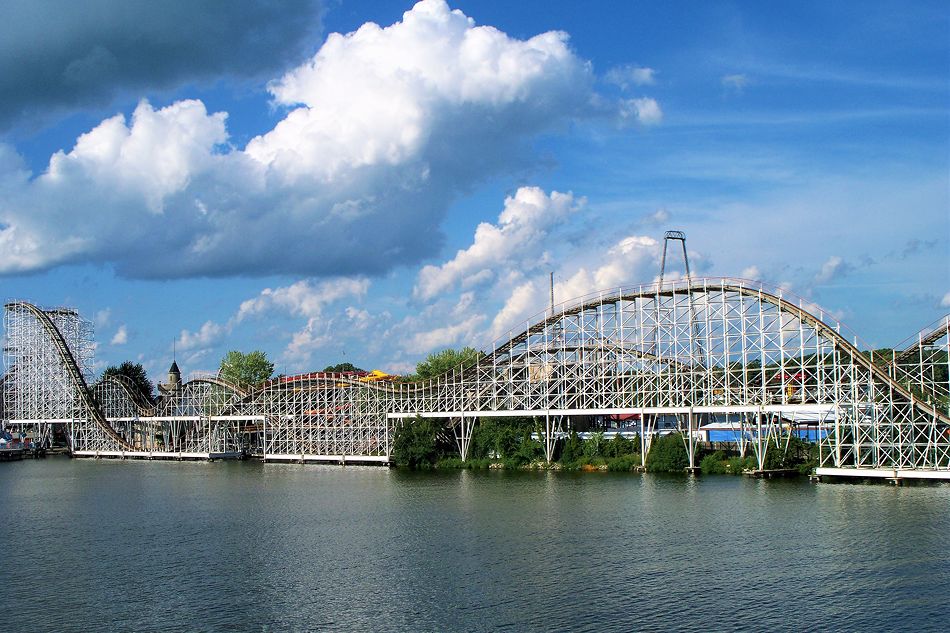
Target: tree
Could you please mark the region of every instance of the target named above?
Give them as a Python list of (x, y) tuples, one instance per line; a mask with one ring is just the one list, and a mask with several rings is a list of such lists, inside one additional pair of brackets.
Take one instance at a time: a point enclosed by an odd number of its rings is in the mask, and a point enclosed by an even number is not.
[(274, 364), (268, 360), (264, 352), (256, 350), (246, 354), (233, 350), (228, 352), (221, 362), (220, 369), (220, 377), (229, 382), (242, 385), (255, 385), (268, 379), (273, 375)]
[(147, 373), (141, 364), (126, 361), (117, 366), (113, 365), (106, 368), (102, 375), (102, 379), (109, 377), (121, 376), (127, 378), (150, 403), (154, 403), (154, 387), (152, 383), (148, 378)]
[(561, 454), (560, 459), (562, 463), (569, 466), (583, 457), (583, 443), (575, 431), (572, 430), (565, 442)]
[(395, 431), (391, 454), (396, 464), (406, 466), (413, 469), (429, 467), (433, 466), (438, 460), (440, 452), (439, 447), (439, 434), (444, 431), (444, 423), (418, 416), (414, 419), (407, 419)]
[(348, 362), (346, 362), (328, 366), (322, 371), (333, 373), (356, 372), (363, 372), (364, 370)]
[(453, 370), (457, 370), (461, 366), (468, 366), (480, 358), (484, 354), (470, 347), (466, 347), (461, 350), (446, 349), (436, 353), (429, 354), (425, 360), (417, 364), (416, 371), (416, 378), (420, 380), (432, 378)]
[(682, 435), (678, 433), (673, 433), (653, 439), (647, 458), (646, 464), (648, 472), (669, 472), (682, 473), (689, 465), (689, 458)]

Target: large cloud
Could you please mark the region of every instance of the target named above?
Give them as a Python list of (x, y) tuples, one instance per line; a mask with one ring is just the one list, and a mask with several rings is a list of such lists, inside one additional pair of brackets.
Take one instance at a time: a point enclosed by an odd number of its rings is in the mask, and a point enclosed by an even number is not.
[(522, 261), (540, 263), (545, 238), (553, 227), (564, 221), (577, 210), (573, 195), (569, 193), (552, 192), (550, 196), (538, 187), (522, 187), (512, 196), (507, 198), (497, 225), (485, 222), (478, 225), (471, 246), (458, 252), (454, 258), (439, 266), (427, 265), (420, 271), (413, 295), (424, 300), (428, 300), (458, 283), (469, 284), (488, 280), (506, 263)]
[(173, 89), (191, 81), (230, 77), (250, 77), (277, 72), (312, 52), (313, 37), (319, 30), (320, 3), (315, 0), (289, 0), (279, 3), (266, 0), (248, 0), (236, 3), (225, 0), (165, 0), (158, 2), (143, 0), (88, 0), (82, 3), (71, 0), (13, 0), (4, 3), (3, 19), (0, 23), (0, 123), (1, 130), (20, 118), (45, 119), (58, 112), (86, 106), (105, 107), (117, 96), (144, 90)]
[(206, 356), (227, 336), (268, 327), (268, 346), (281, 341), (280, 359), (286, 371), (305, 371), (345, 359), (346, 350), (357, 350), (352, 359), (365, 368), (367, 359), (383, 369), (406, 372), (427, 352), (467, 345), (489, 350), (493, 340), (524, 329), (526, 322), (549, 305), (548, 271), (555, 271), (557, 301), (571, 300), (598, 290), (611, 291), (620, 285), (652, 278), (657, 271), (662, 244), (651, 236), (633, 234), (621, 239), (615, 233), (605, 240), (600, 231), (571, 236), (571, 221), (583, 223), (591, 211), (582, 198), (526, 185), (505, 199), (496, 224), (481, 223), (466, 247), (439, 264), (420, 268), (413, 297), (406, 297), (402, 284), (386, 280), (372, 282), (363, 276), (300, 280), (290, 285), (264, 289), (241, 303), (224, 323), (207, 322), (194, 332), (182, 331), (177, 348)]
[(349, 296), (359, 297), (366, 294), (369, 287), (369, 281), (365, 279), (342, 278), (322, 281), (318, 283), (308, 280), (301, 280), (289, 286), (274, 288), (264, 288), (257, 297), (242, 302), (235, 317), (235, 321), (241, 321), (248, 317), (275, 311), (312, 319), (320, 317), (325, 306), (330, 303)]
[[(609, 291), (639, 279), (649, 279), (649, 275), (653, 272), (659, 252), (659, 243), (653, 237), (632, 235), (620, 240), (605, 252), (597, 254), (585, 264), (575, 261), (563, 269), (563, 273), (555, 284), (554, 291), (558, 301), (571, 301), (598, 291)], [(504, 336), (507, 331), (519, 332), (526, 327), (529, 320), (538, 318), (538, 311), (548, 306), (547, 298), (550, 288), (536, 279), (529, 279), (514, 288), (492, 321), (489, 336), (494, 339)]]
[(442, 0), (425, 0), (405, 14), (402, 21), (384, 29), (369, 23), (352, 34), (333, 34), (313, 58), (271, 85), (276, 103), (293, 108), (273, 130), (252, 140), (244, 150), (227, 147), (226, 113), (209, 114), (200, 101), (182, 101), (158, 110), (143, 100), (128, 122), (119, 114), (82, 136), (71, 151), (54, 154), (47, 172), (35, 178), (16, 165), (8, 150), (0, 151), (0, 273), (26, 272), (79, 261), (112, 262), (121, 275), (143, 278), (291, 273), (306, 276), (381, 272), (396, 265), (415, 262), (436, 251), (442, 240), (437, 227), (451, 199), (488, 175), (522, 164), (529, 141), (542, 131), (595, 111), (590, 69), (568, 48), (566, 35), (555, 31), (519, 41), (491, 27), (478, 27), (460, 11), (451, 11)]
[[(197, 351), (201, 356), (205, 355), (230, 335), (234, 329), (247, 320), (263, 317), (287, 316), (306, 319), (306, 326), (291, 335), (291, 340), (282, 357), (294, 362), (296, 367), (303, 367), (302, 362), (309, 360), (311, 352), (332, 340), (331, 325), (334, 317), (324, 318), (324, 311), (327, 306), (344, 299), (359, 298), (366, 294), (370, 282), (362, 278), (338, 278), (318, 281), (304, 279), (287, 286), (263, 289), (258, 295), (242, 302), (235, 314), (223, 324), (208, 320), (196, 331), (182, 330), (177, 342), (177, 348), (182, 351)], [(370, 317), (367, 311), (350, 306), (343, 311), (346, 321), (351, 323), (358, 329), (365, 329)]]

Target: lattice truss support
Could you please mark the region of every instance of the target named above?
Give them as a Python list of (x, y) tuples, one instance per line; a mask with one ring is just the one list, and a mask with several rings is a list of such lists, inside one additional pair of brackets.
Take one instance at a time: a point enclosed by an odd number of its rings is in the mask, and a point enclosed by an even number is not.
[[(44, 328), (22, 304), (15, 302), (7, 306), (4, 312), (5, 337), (3, 349), (5, 372), (3, 383), (3, 417), (7, 425), (29, 434), (37, 441), (49, 440), (51, 433), (51, 425), (69, 423), (84, 416), (82, 402), (69, 370), (50, 341)], [(89, 377), (93, 348), (92, 325), (81, 318), (78, 312), (63, 307), (45, 311), (48, 317), (59, 331), (71, 350), (79, 372), (85, 377)]]
[(950, 469), (947, 407), (946, 338), (928, 338), (918, 355), (904, 356), (903, 383), (876, 363), (840, 334), (841, 326), (822, 313), (812, 314), (804, 302), (785, 300), (782, 293), (743, 281), (697, 280), (618, 290), (561, 306), (502, 343), (473, 367), (462, 367), (428, 383), (396, 385), (394, 417), (405, 418), (417, 415), (455, 419), (460, 450), (471, 436), (466, 418), (514, 412), (540, 416), (638, 413), (644, 416), (677, 415), (688, 439), (695, 433), (688, 414), (738, 414), (755, 420), (736, 439), (741, 451), (752, 448), (761, 468), (770, 446), (781, 447), (801, 427), (815, 428), (822, 436), (822, 464), (842, 468)]
[[(809, 305), (747, 281), (710, 278), (619, 289), (558, 306), (501, 341), (475, 363), (420, 383), (366, 383), (347, 375), (310, 374), (272, 380), (252, 390), (210, 377), (196, 379), (163, 396), (154, 408), (138, 400), (128, 384), (109, 380), (94, 386), (94, 399), (77, 398), (76, 380), (28, 314), (7, 305), (6, 373), (3, 404), (9, 420), (69, 420), (73, 445), (96, 451), (122, 444), (126, 450), (216, 454), (245, 452), (267, 459), (322, 460), (388, 460), (393, 427), (416, 415), (449, 418), (461, 455), (466, 456), (478, 417), (530, 414), (542, 422), (546, 457), (551, 458), (565, 420), (576, 415), (640, 414), (645, 455), (657, 416), (675, 415), (691, 449), (703, 416), (730, 414), (744, 420), (735, 441), (743, 454), (751, 450), (762, 467), (769, 447), (781, 448), (803, 425), (820, 432), (822, 465), (839, 468), (950, 469), (947, 318), (886, 359), (868, 357), (842, 335), (838, 324)], [(91, 330), (74, 312), (60, 310), (53, 318), (82, 366), (87, 368), (91, 352)], [(87, 401), (96, 403), (98, 415), (89, 415)]]
[(388, 392), (360, 382), (347, 375), (317, 374), (274, 379), (252, 392), (234, 406), (235, 415), (258, 416), (260, 423), (246, 426), (243, 432), (251, 453), (264, 459), (335, 461), (357, 460), (386, 461), (389, 455), (390, 425), (387, 416), (391, 400)]
[(214, 419), (216, 404), (230, 401), (232, 394), (219, 389), (207, 389), (202, 380), (166, 398), (156, 407), (140, 394), (128, 380), (121, 377), (111, 377), (92, 385), (90, 369), (94, 350), (92, 326), (71, 309), (42, 310), (24, 302), (10, 302), (5, 306), (4, 321), (6, 339), (4, 347), (3, 413), (6, 424), (31, 433), (34, 438), (49, 437), (51, 424), (62, 424), (73, 454), (106, 454), (169, 453), (208, 457), (239, 453), (238, 436), (230, 419)]

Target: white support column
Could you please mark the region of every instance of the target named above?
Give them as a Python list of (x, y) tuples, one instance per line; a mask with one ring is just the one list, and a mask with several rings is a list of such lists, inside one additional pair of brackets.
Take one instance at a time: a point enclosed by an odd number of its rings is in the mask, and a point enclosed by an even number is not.
[(550, 412), (547, 412), (545, 416), (545, 459), (548, 464), (552, 463), (556, 439), (552, 428)]
[(765, 452), (767, 449), (767, 442), (763, 444), (762, 437), (762, 418), (763, 414), (761, 408), (756, 412), (757, 434), (756, 442), (757, 444), (757, 461), (759, 470), (764, 470), (765, 456)]
[(467, 417), (463, 412), (458, 425), (459, 432), (457, 436), (457, 440), (460, 451), (460, 456), (463, 461), (467, 461), (471, 441), (473, 426), (473, 422), (471, 417)]
[(693, 429), (694, 416), (692, 407), (690, 407), (687, 414), (688, 428), (688, 434), (689, 468), (691, 472), (695, 467), (695, 451)]

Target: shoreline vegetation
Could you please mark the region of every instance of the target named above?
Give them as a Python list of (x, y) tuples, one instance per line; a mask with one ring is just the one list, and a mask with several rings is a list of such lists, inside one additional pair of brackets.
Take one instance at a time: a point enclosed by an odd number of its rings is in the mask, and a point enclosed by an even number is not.
[[(404, 421), (395, 431), (391, 453), (392, 462), (398, 467), (413, 469), (484, 469), (637, 472), (644, 471), (659, 473), (685, 473), (689, 465), (687, 443), (681, 433), (673, 433), (653, 438), (646, 459), (642, 460), (640, 436), (628, 439), (619, 434), (608, 440), (601, 431), (582, 439), (574, 432), (556, 442), (550, 464), (545, 459), (544, 445), (537, 438), (544, 438), (544, 426), (534, 417), (483, 417), (473, 428), (466, 461), (462, 460), (454, 431), (445, 420), (418, 417)], [(811, 474), (817, 466), (818, 446), (795, 438), (767, 449), (763, 470), (797, 471), (803, 475)], [(744, 457), (738, 451), (713, 448), (697, 443), (694, 462), (703, 474), (740, 474), (757, 469), (758, 463), (749, 446)], [(429, 378), (477, 361), (484, 354), (467, 346), (461, 350), (446, 349), (430, 355), (417, 365), (416, 375), (406, 378), (414, 380)]]
[[(640, 437), (628, 439), (619, 435), (607, 440), (602, 432), (592, 434), (584, 441), (575, 431), (556, 443), (552, 461), (545, 461), (543, 443), (535, 438), (543, 436), (540, 424), (532, 418), (488, 418), (482, 420), (473, 428), (468, 460), (461, 460), (452, 430), (444, 421), (417, 417), (404, 423), (395, 433), (391, 458), (396, 466), (417, 470), (433, 469), (512, 470), (547, 470), (593, 472), (638, 472), (643, 470)], [(802, 475), (811, 474), (817, 465), (817, 445), (794, 437), (778, 446), (772, 444), (766, 454), (764, 470), (796, 470)], [(646, 460), (646, 472), (663, 473), (685, 473), (690, 462), (685, 439), (679, 432), (656, 437), (652, 442)], [(698, 442), (694, 461), (703, 474), (738, 474), (757, 469), (758, 464), (750, 449), (744, 458), (737, 450), (712, 449)]]

